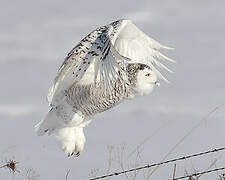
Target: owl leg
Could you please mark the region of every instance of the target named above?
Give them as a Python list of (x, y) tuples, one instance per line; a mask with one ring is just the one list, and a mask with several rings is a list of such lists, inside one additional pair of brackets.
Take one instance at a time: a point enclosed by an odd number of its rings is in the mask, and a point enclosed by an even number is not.
[(56, 138), (60, 144), (62, 149), (67, 156), (75, 155), (78, 157), (83, 150), (86, 139), (83, 130), (84, 127), (88, 125), (91, 121), (92, 120), (84, 120), (79, 126), (71, 127), (66, 127), (58, 129), (53, 132)]
[(91, 121), (92, 120), (84, 120), (78, 127), (74, 127), (75, 143), (75, 151), (74, 151), (76, 156), (78, 157), (83, 150), (85, 142), (86, 142), (86, 140), (83, 130), (84, 127), (88, 125)]
[(86, 142), (86, 139), (84, 135), (83, 128), (84, 127), (78, 127), (74, 128), (74, 133), (76, 138), (75, 139), (75, 155), (78, 157), (83, 150), (85, 142)]
[(74, 155), (72, 154), (76, 154), (78, 156), (82, 151), (84, 147), (85, 141), (86, 141), (85, 138), (83, 131), (83, 127), (67, 127), (59, 129), (58, 129), (53, 132), (54, 135), (58, 141), (61, 146), (61, 147), (64, 152), (68, 157)]

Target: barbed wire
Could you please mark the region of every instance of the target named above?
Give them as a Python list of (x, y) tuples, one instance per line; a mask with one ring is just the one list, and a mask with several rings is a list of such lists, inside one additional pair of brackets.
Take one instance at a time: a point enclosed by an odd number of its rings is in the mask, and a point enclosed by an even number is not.
[[(195, 131), (196, 131), (196, 129), (200, 127), (204, 121), (206, 121), (210, 116), (211, 115), (218, 111), (220, 109), (225, 106), (225, 104), (221, 104), (219, 105), (214, 108), (203, 117), (195, 126), (191, 128), (191, 130), (187, 132), (188, 133), (184, 135), (168, 152), (163, 158), (161, 161), (164, 161), (181, 143)], [(148, 176), (149, 178), (159, 167), (160, 169), (160, 166), (156, 166), (151, 172)]]
[(196, 173), (194, 173), (190, 175), (182, 176), (176, 178), (170, 179), (173, 180), (178, 180), (188, 178), (196, 177), (204, 174), (211, 173), (217, 171), (225, 170), (225, 167), (221, 167), (219, 168), (211, 169), (209, 170)]
[[(207, 154), (221, 151), (225, 150), (225, 147), (221, 147), (223, 148), (218, 148), (211, 150), (210, 150), (203, 152), (198, 153), (185, 156), (176, 158), (169, 160), (161, 162), (150, 164), (143, 166), (138, 167), (129, 169), (127, 170), (116, 172), (109, 174), (105, 175), (92, 178), (88, 179), (90, 180), (94, 180), (103, 179), (103, 178), (115, 176), (127, 173), (134, 171), (135, 171), (143, 169), (150, 168), (152, 167), (161, 165), (166, 164), (173, 162), (185, 160), (190, 158), (203, 155)], [(191, 177), (189, 176), (191, 175), (187, 176), (187, 177)], [(207, 172), (206, 170), (205, 172)]]

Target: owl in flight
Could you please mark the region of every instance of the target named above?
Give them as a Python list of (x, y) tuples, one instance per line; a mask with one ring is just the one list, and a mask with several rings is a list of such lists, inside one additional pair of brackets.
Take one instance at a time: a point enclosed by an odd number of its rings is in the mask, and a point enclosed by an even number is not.
[(173, 72), (159, 61), (166, 60), (172, 62), (176, 62), (159, 52), (159, 48), (169, 49), (173, 49), (162, 45), (148, 36), (135, 26), (131, 20), (122, 19), (98, 28), (90, 33), (75, 46), (68, 54), (60, 68), (52, 86), (51, 86), (47, 97), (49, 102), (50, 110), (44, 119), (35, 126), (35, 130), (39, 136), (47, 134), (54, 135), (60, 144), (62, 149), (66, 155), (70, 156), (74, 154), (77, 156), (82, 152), (86, 140), (84, 135), (83, 128), (87, 126), (91, 121), (94, 115), (98, 113), (103, 112), (117, 105), (125, 100), (132, 99), (137, 96), (149, 94), (155, 85), (159, 85), (158, 78), (168, 81), (156, 68), (157, 67), (164, 69), (169, 72)]

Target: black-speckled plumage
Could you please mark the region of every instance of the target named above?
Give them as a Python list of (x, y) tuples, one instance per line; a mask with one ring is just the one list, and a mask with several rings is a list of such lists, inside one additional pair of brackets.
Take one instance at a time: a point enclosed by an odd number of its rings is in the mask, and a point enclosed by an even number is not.
[(67, 96), (66, 101), (73, 107), (74, 111), (78, 111), (82, 113), (83, 115), (90, 116), (107, 110), (113, 107), (123, 100), (130, 96), (134, 93), (134, 89), (136, 84), (137, 79), (136, 79), (138, 71), (142, 70), (145, 68), (151, 69), (146, 65), (142, 64), (135, 63), (135, 64), (130, 63), (132, 64), (127, 64), (126, 69), (127, 70), (129, 79), (130, 85), (125, 88), (122, 87), (119, 82), (114, 82), (113, 85), (114, 85), (112, 89), (109, 89), (105, 91), (103, 83), (92, 84), (84, 85), (77, 85), (71, 86), (67, 92)]

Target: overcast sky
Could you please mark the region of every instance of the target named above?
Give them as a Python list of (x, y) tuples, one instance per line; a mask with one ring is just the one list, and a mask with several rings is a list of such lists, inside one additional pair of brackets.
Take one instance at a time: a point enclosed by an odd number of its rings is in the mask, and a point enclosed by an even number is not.
[[(70, 169), (69, 179), (87, 179), (92, 169), (99, 169), (98, 175), (105, 174), (108, 160), (107, 146), (111, 145), (117, 147), (126, 143), (126, 153), (130, 152), (145, 139), (151, 137), (142, 147), (143, 150), (141, 154), (144, 164), (161, 161), (174, 145), (183, 137), (211, 111), (216, 107), (225, 103), (225, 53), (224, 48), (225, 34), (225, 1), (219, 0), (166, 0), (132, 1), (127, 0), (121, 1), (77, 1), (43, 0), (35, 1), (22, 0), (18, 1), (2, 1), (0, 9), (0, 80), (1, 84), (0, 97), (0, 159), (2, 164), (8, 159), (12, 158), (20, 162), (18, 170), (22, 171), (26, 168), (32, 167), (40, 176), (42, 180), (59, 179), (65, 179), (66, 170)], [(168, 84), (161, 82), (161, 86), (156, 88), (150, 95), (126, 102), (111, 110), (98, 115), (85, 130), (86, 140), (85, 148), (79, 158), (73, 157), (67, 158), (51, 137), (37, 137), (34, 131), (33, 126), (44, 117), (48, 110), (46, 97), (48, 89), (64, 57), (83, 37), (96, 28), (109, 23), (120, 18), (131, 19), (137, 26), (150, 36), (165, 45), (175, 47), (174, 51), (163, 51), (168, 56), (177, 60), (177, 64), (167, 64), (176, 72), (167, 76), (172, 83)], [(167, 159), (224, 146), (225, 108), (221, 107), (184, 140), (167, 158)], [(216, 167), (225, 166), (224, 152), (212, 155), (208, 155), (201, 159), (197, 158), (177, 164), (177, 176), (184, 175), (185, 170), (190, 173), (207, 169), (213, 160), (218, 159)], [(172, 178), (173, 164), (159, 168), (151, 177), (155, 180)], [(0, 179), (9, 179), (9, 171), (0, 168)], [(216, 173), (212, 175), (206, 175), (201, 179), (208, 180), (216, 179)], [(24, 179), (22, 175), (16, 174), (15, 180)], [(120, 170), (115, 162), (111, 170)], [(126, 179), (123, 175), (113, 179)], [(135, 163), (135, 157), (130, 157), (129, 160)], [(144, 179), (141, 175), (137, 179)]]

